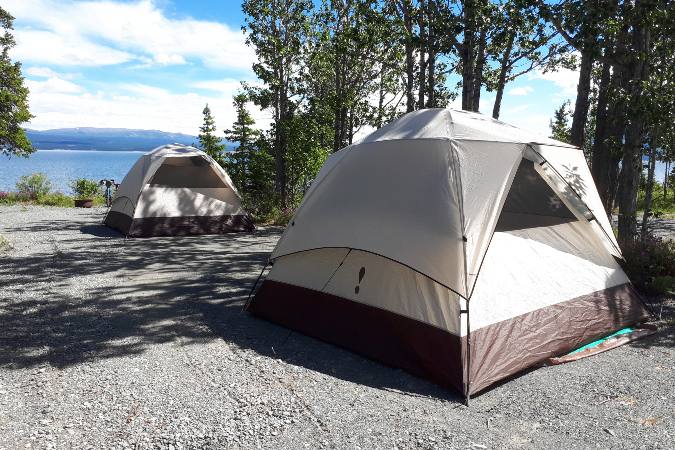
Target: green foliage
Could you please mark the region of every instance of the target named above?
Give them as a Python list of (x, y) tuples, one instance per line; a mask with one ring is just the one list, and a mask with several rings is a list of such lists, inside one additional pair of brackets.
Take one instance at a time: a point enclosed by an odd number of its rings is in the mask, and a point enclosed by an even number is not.
[(17, 193), (12, 192), (0, 191), (0, 204), (10, 205), (18, 203), (19, 201), (17, 198)]
[(272, 207), (257, 214), (253, 214), (253, 219), (255, 223), (266, 225), (287, 226), (296, 211), (292, 208), (283, 208), (283, 209), (273, 206)]
[[(4, 192), (0, 191), (0, 204), (9, 205), (19, 205), (26, 204), (50, 206), (65, 207), (74, 207), (74, 197), (60, 192), (49, 192), (37, 197), (22, 193), (16, 192)], [(94, 206), (105, 206), (105, 200), (102, 195), (95, 195), (91, 197), (93, 200)]]
[(274, 179), (275, 175), (275, 162), (271, 152), (270, 137), (264, 135), (258, 130), (254, 128), (255, 122), (246, 108), (248, 97), (245, 93), (238, 93), (233, 100), (237, 116), (232, 128), (225, 131), (225, 135), (228, 140), (238, 144), (238, 148), (225, 154), (224, 165), (243, 199), (243, 203), (247, 211), (252, 214), (255, 221), (266, 223), (270, 221), (269, 216), (275, 207)]
[(655, 276), (652, 282), (652, 286), (656, 292), (673, 297), (675, 297), (675, 276)]
[(245, 15), (245, 27), (248, 44), (253, 47), (259, 60), (253, 66), (253, 70), (262, 82), (262, 86), (246, 86), (249, 97), (254, 103), (264, 109), (271, 109), (274, 121), (269, 137), (270, 153), (274, 158), (275, 202), (282, 207), (288, 207), (290, 200), (289, 191), (293, 190), (292, 181), (289, 181), (287, 166), (292, 139), (288, 134), (292, 128), (293, 118), (303, 106), (301, 96), (304, 92), (303, 75), (307, 54), (311, 12), (313, 7), (312, 0), (291, 0), (280, 2), (273, 0), (245, 0), (241, 6)]
[(286, 123), (286, 132), (289, 137), (289, 146), (286, 164), (288, 188), (289, 207), (297, 207), (327, 158), (331, 151), (329, 146), (324, 145), (330, 138), (331, 128), (323, 125), (310, 113), (304, 113), (293, 117)]
[[(341, 2), (324, 0), (321, 7), (314, 13), (306, 62), (306, 75), (303, 79), (303, 86), (310, 98), (309, 108), (317, 118), (329, 128), (324, 145), (329, 145), (334, 152), (352, 143), (355, 132), (365, 125), (376, 122), (380, 125), (393, 117), (394, 111), (386, 101), (387, 96), (395, 97), (401, 87), (394, 73), (403, 70), (396, 63), (396, 51), (391, 44), (392, 38), (391, 20), (381, 2), (373, 0), (357, 0), (350, 2)], [(377, 105), (371, 100), (375, 94), (378, 98)]]
[(261, 134), (258, 130), (254, 128), (255, 121), (247, 110), (246, 105), (248, 98), (245, 93), (241, 92), (235, 95), (232, 102), (236, 112), (236, 119), (232, 126), (232, 128), (224, 131), (227, 140), (238, 144), (237, 148), (225, 155), (225, 166), (236, 187), (242, 192), (246, 192), (250, 190), (250, 186), (252, 174), (251, 169), (251, 160), (257, 151), (256, 144), (260, 138)]
[(51, 189), (51, 183), (44, 173), (33, 173), (35, 174), (21, 176), (16, 184), (16, 186), (18, 193), (30, 199), (34, 200), (49, 193)]
[(28, 98), (29, 91), (24, 84), (20, 63), (11, 61), (9, 54), (10, 49), (15, 46), (15, 40), (10, 32), (13, 28), (13, 17), (0, 6), (0, 26), (4, 32), (0, 39), (0, 152), (5, 155), (12, 155), (26, 157), (35, 151), (33, 147), (21, 125), (34, 117), (29, 113)]
[[(663, 190), (661, 183), (655, 183), (654, 187), (652, 203), (651, 209), (653, 217), (658, 218), (665, 216), (675, 215), (675, 193), (671, 192), (667, 192), (665, 196)], [(645, 207), (645, 191), (643, 186), (638, 194), (638, 210), (643, 211)]]
[(246, 184), (245, 190), (241, 192), (246, 209), (255, 216), (264, 216), (276, 206), (276, 199), (274, 190), (275, 164), (274, 158), (269, 151), (270, 147), (268, 140), (261, 137), (256, 144), (255, 151), (251, 153), (248, 163), (249, 175)]
[(661, 238), (650, 234), (645, 239), (633, 241), (623, 246), (623, 255), (625, 259), (622, 265), (627, 274), (638, 289), (647, 294), (671, 294), (674, 288), (673, 281), (675, 277), (675, 241)]
[(553, 119), (548, 123), (551, 130), (550, 138), (565, 142), (569, 142), (571, 129), (569, 123), (571, 115), (570, 104), (569, 100), (564, 103), (555, 111)]
[(72, 197), (67, 195), (60, 192), (53, 192), (42, 196), (37, 199), (36, 204), (48, 206), (69, 207), (74, 207), (74, 201)]
[(77, 199), (92, 199), (97, 196), (101, 194), (101, 188), (99, 184), (95, 180), (80, 178), (71, 182), (70, 186), (74, 193)]
[(204, 121), (202, 126), (200, 128), (200, 133), (198, 137), (200, 143), (201, 149), (221, 165), (224, 163), (223, 152), (224, 154), (224, 146), (221, 142), (221, 139), (215, 135), (216, 129), (215, 122), (208, 104), (207, 104), (203, 110)]

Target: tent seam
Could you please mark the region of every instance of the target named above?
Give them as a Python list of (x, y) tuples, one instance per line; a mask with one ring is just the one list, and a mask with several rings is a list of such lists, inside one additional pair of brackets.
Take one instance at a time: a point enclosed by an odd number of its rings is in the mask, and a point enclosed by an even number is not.
[[(589, 223), (594, 219), (597, 223), (597, 219), (593, 211), (578, 193), (549, 161), (533, 148), (532, 149), (533, 151), (542, 158), (542, 159), (553, 171), (565, 184), (574, 194), (579, 200), (588, 210), (593, 216), (592, 220), (586, 219)], [(623, 258), (621, 249), (617, 246), (607, 233), (601, 225), (600, 228), (603, 234), (609, 241), (612, 246), (618, 251), (622, 258)], [(599, 221), (597, 225), (600, 225)]]
[[(497, 223), (500, 217), (498, 217), (494, 227), (490, 235), (490, 239), (486, 248), (475, 276), (473, 284), (471, 290), (468, 294), (467, 303), (469, 303), (474, 291), (481, 271), (492, 241), (494, 236)], [(507, 197), (512, 187), (515, 176), (517, 171), (517, 167), (515, 164), (510, 175), (509, 186), (504, 196), (502, 204), (498, 212), (498, 216), (500, 216), (503, 211), (504, 204)], [(525, 148), (531, 144), (524, 144), (523, 150), (521, 153), (521, 157), (518, 161), (518, 166), (524, 158)]]
[(281, 258), (305, 252), (327, 249), (348, 249), (365, 252), (376, 256), (381, 257), (401, 265), (413, 271), (422, 275), (441, 286), (445, 288), (462, 298), (468, 300), (465, 296), (458, 292), (454, 289), (430, 276), (414, 268), (413, 267), (395, 259), (366, 249), (346, 246), (325, 246), (321, 247), (317, 247), (299, 250), (281, 255), (275, 256), (270, 258), (271, 261)]

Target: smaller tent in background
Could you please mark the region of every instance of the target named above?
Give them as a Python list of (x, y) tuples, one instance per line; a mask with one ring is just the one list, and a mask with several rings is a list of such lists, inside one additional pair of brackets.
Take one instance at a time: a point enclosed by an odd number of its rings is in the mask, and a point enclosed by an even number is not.
[(213, 234), (235, 231), (252, 231), (254, 227), (249, 215), (242, 207), (240, 198), (230, 178), (221, 166), (207, 154), (193, 147), (175, 144), (159, 147), (141, 156), (125, 177), (118, 189), (112, 205), (104, 221), (105, 224), (127, 235), (139, 237), (176, 235)]

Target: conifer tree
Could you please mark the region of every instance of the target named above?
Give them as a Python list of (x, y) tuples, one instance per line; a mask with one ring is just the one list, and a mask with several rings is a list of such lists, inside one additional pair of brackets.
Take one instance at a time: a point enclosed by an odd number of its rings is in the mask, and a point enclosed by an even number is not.
[(13, 29), (13, 17), (0, 6), (0, 27), (5, 31), (0, 38), (0, 153), (9, 156), (13, 155), (26, 157), (35, 151), (24, 130), (21, 125), (34, 117), (29, 113), (28, 100), (29, 90), (24, 86), (20, 63), (12, 61), (9, 56), (9, 51), (15, 44), (14, 36), (9, 31)]
[(237, 188), (243, 192), (247, 191), (250, 178), (250, 163), (256, 151), (255, 143), (259, 139), (260, 135), (259, 131), (254, 128), (255, 121), (248, 111), (246, 105), (248, 98), (245, 93), (240, 92), (233, 97), (233, 103), (236, 113), (236, 118), (232, 128), (224, 131), (227, 140), (237, 144), (237, 149), (227, 154), (227, 170)]
[(215, 134), (216, 129), (215, 122), (208, 104), (207, 103), (203, 111), (204, 120), (203, 124), (200, 128), (200, 133), (198, 137), (201, 149), (220, 164), (223, 165), (224, 161), (223, 155), (224, 151), (224, 145), (220, 143), (220, 139)]
[(565, 142), (569, 142), (571, 129), (569, 125), (570, 107), (570, 101), (565, 101), (554, 113), (554, 118), (548, 123), (551, 130), (550, 138)]

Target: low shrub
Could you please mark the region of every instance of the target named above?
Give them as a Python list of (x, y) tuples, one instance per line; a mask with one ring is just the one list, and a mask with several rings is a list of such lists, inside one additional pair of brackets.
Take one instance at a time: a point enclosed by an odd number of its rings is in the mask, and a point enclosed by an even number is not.
[(97, 196), (101, 194), (100, 184), (94, 180), (84, 178), (80, 178), (73, 181), (69, 184), (74, 193), (77, 199), (92, 199)]
[(664, 239), (650, 234), (643, 240), (637, 239), (632, 244), (624, 245), (623, 254), (625, 259), (623, 263), (624, 269), (637, 288), (647, 295), (675, 295), (675, 241)]
[[(0, 191), (0, 204), (8, 205), (23, 204), (29, 203), (38, 205), (64, 207), (74, 207), (74, 199), (72, 196), (59, 192), (52, 192), (36, 197), (30, 194), (15, 192)], [(105, 199), (98, 191), (97, 195), (92, 196), (94, 206), (105, 206)]]
[(276, 207), (269, 208), (271, 209), (261, 211), (259, 210), (254, 210), (246, 209), (251, 213), (254, 223), (264, 225), (269, 225), (286, 226), (292, 218), (295, 212), (295, 210), (291, 208), (280, 209)]
[(4, 192), (0, 192), (0, 204), (12, 205), (13, 204), (30, 202), (35, 200), (32, 194), (24, 193), (12, 192), (8, 192), (2, 191)]
[(49, 193), (51, 189), (51, 183), (45, 174), (41, 173), (33, 173), (35, 174), (21, 176), (16, 184), (17, 191), (20, 194), (34, 200)]
[(49, 206), (70, 207), (74, 207), (74, 203), (73, 198), (63, 193), (59, 192), (55, 192), (39, 197), (36, 202), (37, 204)]
[(279, 210), (275, 210), (272, 222), (273, 225), (287, 226), (293, 217), (295, 210), (290, 208), (286, 208)]
[(95, 206), (106, 206), (105, 201), (105, 197), (99, 192), (100, 193), (96, 195), (92, 198), (94, 207)]

